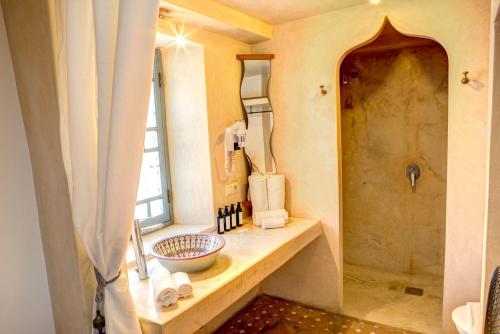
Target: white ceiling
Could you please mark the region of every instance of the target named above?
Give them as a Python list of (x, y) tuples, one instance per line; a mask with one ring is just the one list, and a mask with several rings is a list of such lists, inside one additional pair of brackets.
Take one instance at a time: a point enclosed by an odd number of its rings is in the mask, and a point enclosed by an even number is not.
[(317, 15), (331, 11), (367, 3), (369, 0), (214, 0), (217, 2), (230, 7), (268, 23), (274, 24), (278, 24), (306, 17)]

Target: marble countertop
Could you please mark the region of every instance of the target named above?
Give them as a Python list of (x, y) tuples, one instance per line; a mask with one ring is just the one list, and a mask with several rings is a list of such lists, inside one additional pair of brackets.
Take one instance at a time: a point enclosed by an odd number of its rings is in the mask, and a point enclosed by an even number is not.
[[(129, 273), (129, 282), (131, 292), (141, 324), (144, 333), (192, 333), (207, 323), (216, 316), (261, 282), (266, 277), (285, 263), (304, 247), (322, 234), (322, 228), (319, 220), (298, 218), (290, 218), (287, 227), (279, 229), (265, 230), (254, 226), (247, 220), (244, 226), (223, 235), (226, 241), (226, 245), (222, 251), (214, 266), (204, 271), (188, 274), (193, 284), (193, 296), (189, 298), (180, 300), (174, 305), (167, 308), (160, 308), (154, 302), (152, 285), (149, 280), (140, 281), (135, 270), (131, 269)], [(154, 259), (148, 261), (148, 269), (151, 273), (160, 264)]]

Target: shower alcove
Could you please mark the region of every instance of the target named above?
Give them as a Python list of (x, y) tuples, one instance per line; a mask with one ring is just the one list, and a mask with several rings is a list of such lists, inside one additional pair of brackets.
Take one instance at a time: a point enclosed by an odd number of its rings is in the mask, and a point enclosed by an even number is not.
[[(441, 323), (445, 241), (445, 232), (448, 106), (448, 60), (445, 50), (436, 42), (431, 39), (412, 37), (401, 34), (386, 20), (379, 34), (371, 41), (349, 52), (342, 61), (339, 73), (341, 127), (343, 257), (344, 261), (344, 313), (358, 318), (425, 333), (441, 333)], [(410, 165), (418, 165), (419, 175), (411, 173)]]

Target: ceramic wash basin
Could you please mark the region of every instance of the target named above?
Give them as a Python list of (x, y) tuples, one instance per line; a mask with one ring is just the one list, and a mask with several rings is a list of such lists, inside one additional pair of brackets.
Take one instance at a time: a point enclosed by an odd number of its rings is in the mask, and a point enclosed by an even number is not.
[(217, 235), (195, 233), (197, 234), (185, 234), (174, 236), (158, 241), (152, 246), (151, 255), (157, 259), (159, 263), (171, 272), (191, 272), (200, 271), (209, 267), (215, 262), (221, 250), (225, 245), (225, 239)]

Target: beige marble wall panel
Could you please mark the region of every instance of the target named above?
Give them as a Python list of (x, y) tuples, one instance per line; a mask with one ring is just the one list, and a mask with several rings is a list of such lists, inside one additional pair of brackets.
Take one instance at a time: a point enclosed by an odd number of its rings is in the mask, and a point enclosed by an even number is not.
[[(341, 87), (342, 121), (341, 125), (342, 145), (344, 244), (344, 258), (346, 262), (406, 273), (444, 275), (444, 252), (446, 197), (447, 117), (448, 107), (448, 65), (446, 53), (440, 46), (398, 50), (368, 55), (353, 55), (346, 58), (340, 71), (349, 78), (350, 83)], [(421, 169), (421, 176), (417, 181), (416, 193), (412, 192), (404, 171), (409, 163), (417, 163)], [(352, 71), (359, 72), (359, 79), (348, 77)], [(350, 106), (345, 105), (347, 100), (352, 101)]]

